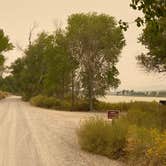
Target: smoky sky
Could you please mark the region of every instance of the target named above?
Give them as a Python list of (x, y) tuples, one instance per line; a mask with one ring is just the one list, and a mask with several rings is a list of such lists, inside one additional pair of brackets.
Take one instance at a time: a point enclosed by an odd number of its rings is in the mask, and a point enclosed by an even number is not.
[(6, 64), (8, 65), (12, 62), (17, 58), (23, 55), (18, 46), (24, 49), (28, 43), (28, 37), (29, 31), (32, 25), (36, 23), (37, 27), (33, 35), (33, 39), (35, 39), (37, 33), (42, 31), (51, 32), (55, 30), (59, 26), (65, 27), (68, 16), (74, 13), (86, 12), (92, 12), (105, 13), (115, 17), (117, 21), (121, 19), (130, 23), (130, 28), (126, 33), (125, 31), (126, 45), (121, 53), (121, 57), (117, 66), (120, 73), (119, 77), (121, 81), (120, 89), (150, 90), (166, 90), (166, 76), (153, 73), (146, 73), (137, 63), (135, 57), (145, 50), (144, 46), (139, 43), (137, 39), (142, 30), (142, 29), (137, 27), (133, 22), (136, 17), (142, 14), (132, 10), (129, 6), (130, 0), (66, 0), (13, 0), (0, 0), (0, 28), (4, 29), (5, 33), (9, 36), (14, 45), (16, 45), (15, 49), (7, 53), (6, 56), (7, 61)]

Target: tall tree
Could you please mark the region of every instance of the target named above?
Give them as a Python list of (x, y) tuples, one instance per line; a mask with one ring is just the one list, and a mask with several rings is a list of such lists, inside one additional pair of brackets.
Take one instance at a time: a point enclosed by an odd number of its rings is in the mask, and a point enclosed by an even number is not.
[(50, 41), (51, 40), (49, 36), (45, 33), (44, 32), (40, 34), (39, 34), (37, 39), (29, 45), (28, 44), (28, 48), (23, 52), (25, 52), (23, 57), (16, 60), (11, 66), (12, 74), (15, 81), (16, 82), (21, 86), (19, 86), (19, 90), (18, 92), (25, 98), (23, 99), (28, 99), (31, 97), (40, 93), (43, 87), (43, 83), (46, 70), (46, 66), (44, 58), (45, 54), (46, 54), (49, 47)]
[[(138, 63), (145, 67), (147, 71), (164, 72), (166, 72), (166, 34), (166, 27), (165, 29), (166, 23), (166, 0), (132, 0), (130, 5), (134, 10), (138, 10), (143, 12), (143, 17), (139, 17), (134, 20), (137, 22), (137, 27), (144, 25), (145, 27), (142, 34), (139, 38), (139, 41), (148, 49), (147, 53), (143, 53), (137, 57)], [(120, 22), (122, 28), (126, 28), (127, 23), (124, 23)]]
[(64, 32), (62, 30), (58, 30), (54, 33), (50, 34), (43, 32), (38, 35), (37, 39), (29, 44), (27, 49), (24, 52), (24, 57), (17, 59), (11, 66), (13, 78), (13, 81), (19, 85), (19, 89), (16, 91), (21, 94), (27, 100), (34, 96), (39, 94), (52, 95), (62, 99), (69, 93), (71, 84), (71, 63), (69, 54), (68, 50), (67, 39)]
[(103, 96), (110, 87), (117, 87), (120, 81), (117, 77), (118, 71), (115, 66), (118, 61), (118, 58), (125, 43), (124, 37), (120, 27), (118, 27), (114, 18), (104, 14), (99, 15), (95, 13), (91, 13), (85, 14), (74, 14), (69, 17), (67, 30), (68, 32), (68, 36), (73, 46), (73, 56), (79, 63), (79, 70), (82, 87), (84, 95), (88, 98), (89, 102), (89, 109), (93, 111), (93, 103), (94, 99), (98, 96)]
[(13, 46), (9, 41), (9, 40), (8, 36), (5, 36), (4, 32), (1, 28), (0, 30), (0, 69), (1, 71), (0, 72), (2, 72), (3, 67), (5, 60), (3, 53), (8, 51), (12, 49), (13, 47)]
[(45, 85), (47, 90), (46, 91), (53, 95), (57, 95), (55, 96), (62, 98), (60, 99), (64, 99), (65, 95), (69, 95), (71, 80), (71, 75), (72, 65), (68, 48), (68, 44), (65, 32), (60, 29), (58, 29), (52, 36), (53, 40), (52, 47), (47, 53), (46, 55), (47, 71), (45, 79)]

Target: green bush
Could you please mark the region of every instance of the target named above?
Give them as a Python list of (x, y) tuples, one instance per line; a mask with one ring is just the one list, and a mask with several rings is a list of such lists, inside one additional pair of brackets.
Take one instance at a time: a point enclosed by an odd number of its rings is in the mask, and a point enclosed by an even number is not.
[(118, 103), (111, 103), (99, 101), (95, 101), (94, 104), (95, 110), (100, 111), (114, 110), (127, 111), (129, 110), (131, 103), (120, 102)]
[(127, 138), (127, 142), (125, 150), (126, 150), (127, 157), (128, 161), (128, 165), (143, 166), (162, 166), (166, 165), (166, 132), (161, 132), (157, 129), (149, 129), (141, 127), (135, 126), (130, 126)]
[(117, 121), (114, 121), (112, 124), (111, 122), (99, 117), (92, 117), (86, 120), (81, 123), (80, 127), (77, 132), (79, 144), (80, 144), (81, 148), (87, 151), (107, 156), (111, 158), (119, 158), (119, 157), (124, 155), (124, 148), (126, 144), (127, 127), (127, 123), (123, 120), (122, 119)]
[(160, 130), (165, 130), (166, 128), (166, 107), (164, 106), (160, 106), (159, 104), (158, 109), (154, 108), (150, 108), (150, 107), (145, 109), (140, 107), (141, 108), (133, 108), (128, 111), (127, 118), (130, 123), (136, 125), (140, 127), (152, 128), (156, 128)]
[[(155, 102), (131, 102), (126, 105), (127, 110), (126, 114), (119, 119), (111, 121), (112, 123), (106, 120), (97, 117), (86, 120), (82, 122), (78, 131), (78, 137), (79, 143), (83, 149), (90, 152), (107, 156), (111, 158), (124, 158), (128, 165), (141, 166), (161, 166), (166, 165), (166, 106), (161, 105)], [(98, 102), (98, 107), (104, 108), (108, 107), (113, 108), (111, 104), (102, 103)], [(114, 109), (118, 108), (115, 104), (114, 107), (115, 105)]]
[(43, 96), (41, 95), (37, 95), (39, 96), (36, 96), (32, 98), (31, 97), (30, 103), (35, 106), (49, 108), (53, 108), (55, 105), (59, 105), (59, 101), (57, 100), (54, 99), (56, 98)]
[(50, 97), (41, 95), (37, 95), (39, 96), (32, 97), (30, 101), (31, 104), (35, 106), (47, 108), (57, 109), (61, 110), (62, 109), (66, 110), (70, 110), (71, 106), (70, 102), (58, 99), (54, 97)]

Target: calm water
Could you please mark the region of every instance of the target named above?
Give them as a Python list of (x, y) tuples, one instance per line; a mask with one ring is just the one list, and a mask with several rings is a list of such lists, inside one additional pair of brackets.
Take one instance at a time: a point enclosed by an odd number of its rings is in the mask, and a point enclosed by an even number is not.
[(155, 101), (159, 102), (161, 100), (166, 100), (166, 97), (141, 97), (127, 96), (113, 96), (110, 95), (100, 98), (101, 101), (109, 102), (113, 103), (122, 102), (139, 101), (145, 101), (149, 102), (151, 101)]

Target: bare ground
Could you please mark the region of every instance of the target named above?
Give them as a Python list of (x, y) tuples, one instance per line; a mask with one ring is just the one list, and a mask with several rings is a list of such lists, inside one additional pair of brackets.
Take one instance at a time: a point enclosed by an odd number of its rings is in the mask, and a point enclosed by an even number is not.
[(80, 120), (90, 116), (94, 116), (94, 113), (67, 112), (57, 111), (52, 111), (44, 109), (33, 107), (26, 103), (21, 101), (19, 97), (12, 96), (4, 100), (0, 101), (0, 166), (121, 166), (122, 164), (116, 161), (111, 160), (105, 157), (90, 154), (85, 152), (81, 150), (78, 144), (76, 134), (76, 128), (78, 127)]

